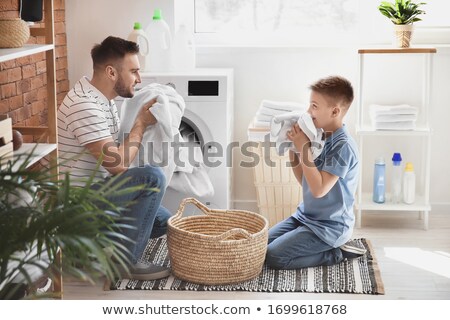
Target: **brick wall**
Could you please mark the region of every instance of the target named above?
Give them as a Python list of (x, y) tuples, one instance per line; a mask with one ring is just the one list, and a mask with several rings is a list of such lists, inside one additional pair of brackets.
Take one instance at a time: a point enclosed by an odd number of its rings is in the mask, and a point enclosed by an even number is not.
[[(39, 53), (33, 55), (0, 63), (0, 114), (8, 114), (12, 119), (13, 124), (32, 126), (47, 125), (46, 99), (47, 95), (46, 90), (46, 68), (45, 53)], [(65, 0), (54, 0), (55, 45), (57, 93), (57, 106), (61, 103), (69, 88), (67, 61), (67, 49), (65, 25)], [(15, 18), (19, 17), (19, 6), (20, 0), (0, 0), (0, 18), (10, 17)], [(44, 43), (43, 37), (31, 37), (28, 43)], [(26, 141), (32, 138), (27, 137)]]

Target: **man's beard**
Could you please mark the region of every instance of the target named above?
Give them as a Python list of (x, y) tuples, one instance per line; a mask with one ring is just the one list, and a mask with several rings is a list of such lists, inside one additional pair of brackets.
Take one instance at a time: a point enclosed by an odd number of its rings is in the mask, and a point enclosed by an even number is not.
[(129, 88), (125, 86), (123, 79), (120, 75), (119, 78), (117, 82), (114, 87), (115, 92), (120, 96), (126, 98), (131, 98), (135, 95), (134, 94)]

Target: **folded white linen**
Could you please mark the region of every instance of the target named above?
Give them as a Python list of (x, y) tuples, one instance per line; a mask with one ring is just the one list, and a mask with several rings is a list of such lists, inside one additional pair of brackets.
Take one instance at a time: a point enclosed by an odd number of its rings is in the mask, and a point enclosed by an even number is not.
[(263, 114), (258, 111), (255, 116), (255, 119), (259, 121), (266, 121), (270, 122), (273, 116), (271, 115), (267, 115)]
[(262, 106), (258, 109), (258, 111), (257, 113), (267, 116), (273, 117), (273, 116), (282, 114), (291, 111), (282, 110), (278, 110), (269, 108)]
[(418, 113), (418, 108), (416, 107), (405, 104), (397, 105), (383, 105), (373, 104), (369, 106), (371, 116), (388, 115), (417, 115)]
[(411, 114), (385, 114), (377, 115), (379, 114), (375, 115), (371, 115), (371, 119), (372, 123), (377, 122), (395, 122), (412, 121), (416, 121), (417, 119), (417, 115)]
[(375, 130), (413, 130), (417, 127), (415, 121), (402, 121), (400, 122), (375, 122), (373, 125)]
[(255, 118), (253, 122), (254, 126), (254, 127), (261, 128), (270, 128), (271, 124), (271, 121), (260, 121), (256, 119)]
[(285, 101), (262, 100), (260, 106), (260, 107), (264, 107), (269, 109), (286, 111), (292, 111), (302, 109), (305, 107), (303, 104), (295, 102)]
[(287, 137), (287, 132), (292, 129), (293, 125), (297, 122), (301, 129), (311, 141), (311, 150), (314, 160), (321, 154), (324, 145), (323, 136), (323, 130), (315, 127), (310, 114), (304, 110), (302, 111), (298, 111), (286, 113), (273, 118), (271, 124), (271, 137), (275, 142), (278, 155), (283, 155), (288, 149), (295, 150), (292, 142)]

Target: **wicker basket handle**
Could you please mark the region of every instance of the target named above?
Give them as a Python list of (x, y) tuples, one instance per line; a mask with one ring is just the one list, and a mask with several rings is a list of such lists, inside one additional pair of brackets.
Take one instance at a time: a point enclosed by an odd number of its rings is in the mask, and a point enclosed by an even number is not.
[(247, 239), (252, 239), (253, 237), (247, 230), (240, 228), (233, 228), (235, 229), (231, 229), (219, 235), (213, 237), (210, 239), (219, 241), (224, 240), (230, 237), (238, 234), (243, 236)]
[(173, 219), (177, 219), (180, 218), (184, 211), (185, 206), (189, 203), (191, 203), (195, 205), (205, 213), (206, 213), (212, 210), (206, 206), (195, 198), (186, 198), (182, 200), (176, 213), (173, 218)]

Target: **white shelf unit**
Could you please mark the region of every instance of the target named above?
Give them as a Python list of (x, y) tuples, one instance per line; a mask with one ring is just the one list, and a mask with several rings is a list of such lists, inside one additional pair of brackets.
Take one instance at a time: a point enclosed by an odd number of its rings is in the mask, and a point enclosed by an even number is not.
[[(358, 49), (359, 65), (359, 94), (358, 98), (356, 131), (360, 155), (361, 171), (357, 194), (356, 209), (356, 226), (361, 228), (362, 220), (362, 211), (368, 211), (419, 212), (419, 218), (423, 220), (424, 229), (428, 230), (428, 218), (431, 207), (429, 199), (430, 187), (431, 141), (432, 132), (430, 121), (430, 96), (432, 73), (433, 54), (437, 52), (435, 48), (407, 48), (403, 49), (387, 48), (378, 48), (374, 49)], [(375, 130), (368, 122), (368, 104), (365, 100), (364, 96), (366, 88), (364, 84), (365, 76), (365, 65), (370, 55), (371, 62), (381, 56), (401, 60), (407, 55), (413, 55), (417, 58), (423, 57), (421, 92), (421, 106), (417, 128), (413, 130)], [(373, 173), (373, 161), (367, 162), (366, 152), (381, 149), (381, 145), (391, 144), (393, 140), (398, 138), (407, 143), (422, 140), (423, 146), (421, 153), (420, 165), (418, 178), (421, 183), (416, 189), (416, 198), (414, 204), (394, 203), (390, 202), (390, 194), (386, 193), (386, 202), (381, 204), (372, 201), (372, 188), (368, 188), (363, 180), (368, 178), (367, 173)], [(388, 77), (397, 75), (391, 70), (385, 70), (383, 63), (379, 63), (376, 70)], [(404, 97), (409, 95), (408, 88), (403, 88), (399, 95)], [(390, 180), (386, 179), (386, 189), (390, 190)], [(371, 147), (367, 148), (368, 142), (372, 142)], [(386, 168), (390, 162), (386, 160)], [(409, 68), (418, 68), (416, 65)], [(408, 79), (409, 82), (417, 79)], [(406, 61), (398, 61), (399, 64)]]
[[(13, 152), (12, 158), (16, 157), (20, 154), (30, 153), (34, 150), (32, 157), (31, 155), (29, 166), (30, 166), (49, 154), (52, 174), (55, 178), (58, 176), (57, 123), (57, 106), (56, 83), (55, 41), (54, 30), (54, 9), (53, 0), (44, 0), (44, 27), (31, 27), (30, 32), (31, 36), (42, 36), (45, 40), (45, 44), (27, 44), (19, 48), (6, 48), (0, 49), (0, 62), (4, 62), (31, 55), (38, 53), (44, 52), (46, 57), (47, 95), (47, 126), (41, 126), (37, 127), (29, 126), (13, 126), (13, 128), (19, 131), (24, 135), (31, 135), (45, 137), (46, 141), (38, 144), (34, 143), (24, 143), (20, 149)], [(55, 279), (53, 289), (54, 293), (58, 293), (62, 296), (62, 271)], [(55, 262), (59, 266), (61, 262), (61, 251), (59, 251), (59, 256)], [(17, 169), (20, 165), (19, 161), (13, 168)], [(22, 160), (26, 157), (20, 157)]]
[[(23, 143), (21, 147), (18, 150), (14, 151), (11, 157), (11, 161), (14, 165), (13, 164), (12, 170), (16, 171), (23, 165), (26, 159), (26, 168), (30, 167), (37, 162), (57, 149), (57, 144), (43, 143), (38, 144), (36, 143)], [(9, 160), (8, 157), (5, 157), (6, 160)]]
[(22, 47), (18, 48), (8, 48), (0, 49), (0, 62), (3, 62), (23, 57), (42, 52), (44, 52), (55, 49), (53, 44), (46, 44), (42, 45), (38, 44), (26, 44)]

